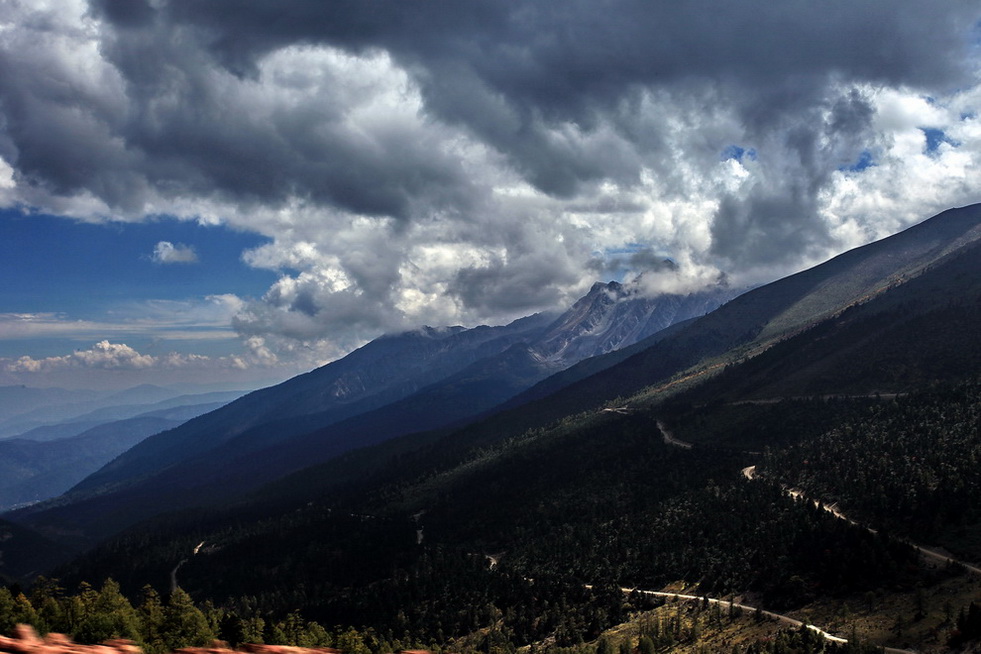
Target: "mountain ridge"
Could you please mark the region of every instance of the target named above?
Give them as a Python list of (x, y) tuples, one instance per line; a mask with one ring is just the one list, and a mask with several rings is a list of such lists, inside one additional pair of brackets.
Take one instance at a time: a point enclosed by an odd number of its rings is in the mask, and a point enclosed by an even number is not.
[[(126, 512), (115, 511), (111, 529), (119, 528), (163, 502), (175, 507), (202, 501), (221, 502), (273, 479), (351, 449), (418, 431), (450, 428), (493, 408), (542, 379), (592, 353), (600, 353), (657, 332), (673, 321), (700, 314), (736, 292), (725, 287), (695, 294), (649, 298), (618, 283), (596, 283), (587, 295), (561, 316), (533, 315), (502, 327), (423, 329), (378, 339), (337, 362), (249, 396), (173, 430), (153, 436), (77, 484), (65, 497), (52, 502), (50, 510), (74, 521), (96, 519), (109, 496), (121, 498), (118, 503), (132, 505)], [(372, 395), (366, 392), (365, 378), (358, 377), (366, 362), (387, 371), (397, 367), (401, 376)], [(448, 362), (414, 377), (412, 367), (433, 352)], [(423, 344), (423, 351), (406, 352), (405, 344)], [(335, 408), (303, 414), (325, 402)], [(393, 354), (403, 357), (402, 363), (385, 359)], [(256, 417), (274, 411), (276, 419)], [(625, 316), (631, 328), (622, 329)], [(429, 384), (422, 383), (435, 376), (440, 378)], [(225, 462), (216, 469), (214, 460)]]
[[(856, 304), (878, 296), (891, 287), (901, 287), (944, 258), (977, 242), (981, 233), (981, 204), (946, 212), (881, 241), (852, 250), (815, 267), (745, 293), (709, 313), (651, 342), (644, 348), (594, 374), (573, 381), (552, 394), (518, 406), (505, 399), (501, 410), (490, 411), (450, 450), (493, 442), (598, 406), (614, 398), (633, 396), (654, 384), (663, 384), (676, 375), (697, 376), (707, 367), (717, 370), (766, 349)], [(151, 469), (128, 478), (135, 480), (131, 490), (105, 474), (113, 472), (114, 463), (76, 487), (78, 494), (12, 517), (33, 524), (63, 522), (81, 530), (102, 523), (100, 537), (144, 517), (165, 497), (168, 506), (178, 507), (210, 499), (220, 503), (281, 476), (344, 452), (330, 443), (369, 444), (419, 429), (447, 429), (454, 421), (406, 424), (402, 430), (383, 433), (382, 423), (398, 425), (400, 412), (364, 413), (319, 430), (314, 423), (302, 423), (286, 440), (279, 437), (276, 425), (288, 425), (290, 417), (266, 430), (240, 431), (225, 438), (227, 449), (203, 448), (189, 454), (179, 440), (169, 444), (189, 465), (170, 464), (160, 467), (159, 451), (152, 454), (161, 478)], [(545, 335), (556, 320), (538, 316), (505, 331), (512, 356), (529, 363), (519, 344), (528, 342), (528, 335)], [(599, 285), (591, 289), (592, 298), (582, 304), (611, 308), (606, 300), (622, 291), (615, 286)], [(448, 330), (416, 334), (415, 338), (474, 338), (470, 331)], [(607, 318), (601, 315), (596, 322), (571, 320), (585, 335)], [(490, 340), (502, 330), (487, 328), (478, 332), (478, 339)], [(391, 405), (412, 409), (411, 394)], [(429, 401), (420, 401), (418, 407), (436, 413)], [(393, 337), (374, 347), (391, 346), (399, 337)], [(222, 412), (196, 419), (206, 424)], [(168, 433), (154, 438), (166, 443)], [(132, 458), (142, 445), (125, 456)], [(493, 368), (493, 354), (486, 364)], [(452, 391), (451, 383), (440, 392)], [(218, 421), (215, 428), (228, 429)], [(484, 380), (472, 379), (478, 387)], [(214, 461), (223, 461), (220, 471)]]

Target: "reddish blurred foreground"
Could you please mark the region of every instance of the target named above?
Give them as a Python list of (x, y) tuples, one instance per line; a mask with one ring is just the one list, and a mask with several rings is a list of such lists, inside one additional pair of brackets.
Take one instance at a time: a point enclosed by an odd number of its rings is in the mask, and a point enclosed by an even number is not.
[[(99, 645), (87, 645), (74, 643), (65, 635), (51, 632), (41, 639), (31, 626), (22, 624), (16, 626), (13, 637), (0, 636), (0, 652), (15, 654), (142, 654), (142, 650), (132, 641), (124, 639), (111, 640)], [(177, 654), (343, 654), (341, 650), (330, 648), (307, 648), (290, 646), (251, 644), (243, 644), (236, 650), (231, 650), (223, 641), (214, 641), (210, 647), (197, 647), (176, 649)], [(414, 650), (403, 654), (429, 654), (420, 650)]]

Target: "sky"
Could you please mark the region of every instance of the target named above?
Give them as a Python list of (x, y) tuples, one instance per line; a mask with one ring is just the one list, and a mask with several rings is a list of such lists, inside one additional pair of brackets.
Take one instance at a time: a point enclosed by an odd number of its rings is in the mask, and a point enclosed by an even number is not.
[(981, 8), (975, 0), (716, 0), (488, 0), (462, 3), (445, 0), (0, 0), (0, 384), (109, 388), (148, 382), (268, 383), (334, 360), (380, 334), (431, 325), (500, 324), (524, 315), (567, 307), (596, 281), (639, 279), (638, 293), (689, 292), (723, 281), (740, 286), (768, 282), (909, 226), (947, 208), (981, 201)]

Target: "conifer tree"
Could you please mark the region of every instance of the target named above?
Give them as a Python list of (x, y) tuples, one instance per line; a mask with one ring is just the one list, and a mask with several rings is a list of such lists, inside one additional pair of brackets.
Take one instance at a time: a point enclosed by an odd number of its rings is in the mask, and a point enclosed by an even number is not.
[[(19, 593), (14, 599), (13, 615), (15, 624), (28, 624), (38, 628), (39, 626), (39, 617), (27, 597), (23, 593)], [(44, 629), (38, 631), (44, 632)]]
[(4, 586), (0, 586), (0, 635), (6, 635), (10, 633), (16, 625), (15, 612), (15, 601), (10, 591)]
[(208, 644), (215, 638), (215, 634), (211, 631), (205, 616), (194, 604), (190, 596), (178, 586), (171, 594), (163, 613), (163, 622), (161, 630), (162, 639), (168, 649), (173, 650), (184, 647), (196, 646), (200, 647)]
[(124, 638), (136, 641), (140, 636), (139, 616), (129, 602), (121, 593), (119, 584), (111, 579), (107, 579), (98, 593), (88, 601), (86, 614), (73, 635), (77, 641), (87, 643), (99, 643), (109, 639)]
[(148, 654), (156, 654), (165, 650), (166, 646), (163, 640), (162, 633), (164, 618), (164, 608), (159, 595), (149, 584), (143, 587), (142, 601), (137, 611), (140, 623), (140, 636), (139, 640)]

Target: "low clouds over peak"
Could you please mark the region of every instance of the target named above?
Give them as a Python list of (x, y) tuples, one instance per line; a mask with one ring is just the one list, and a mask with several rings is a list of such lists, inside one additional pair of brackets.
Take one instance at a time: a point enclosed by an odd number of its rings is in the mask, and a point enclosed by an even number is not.
[[(602, 272), (632, 279), (650, 262), (623, 252), (654, 252), (678, 265), (657, 287), (691, 288), (728, 274), (734, 283), (762, 281), (887, 234), (948, 206), (978, 201), (981, 190), (974, 174), (981, 162), (981, 88), (976, 27), (981, 15), (976, 2), (779, 2), (701, 3), (493, 1), (478, 3), (241, 0), (7, 2), (0, 15), (0, 202), (88, 220), (142, 220), (165, 214), (262, 234), (270, 242), (243, 254), (245, 262), (280, 275), (264, 295), (242, 303), (234, 324), (248, 344), (269, 353), (330, 358), (384, 331), (429, 324), (493, 322), (572, 302)], [(152, 257), (160, 263), (194, 262), (193, 249), (161, 240)]]

